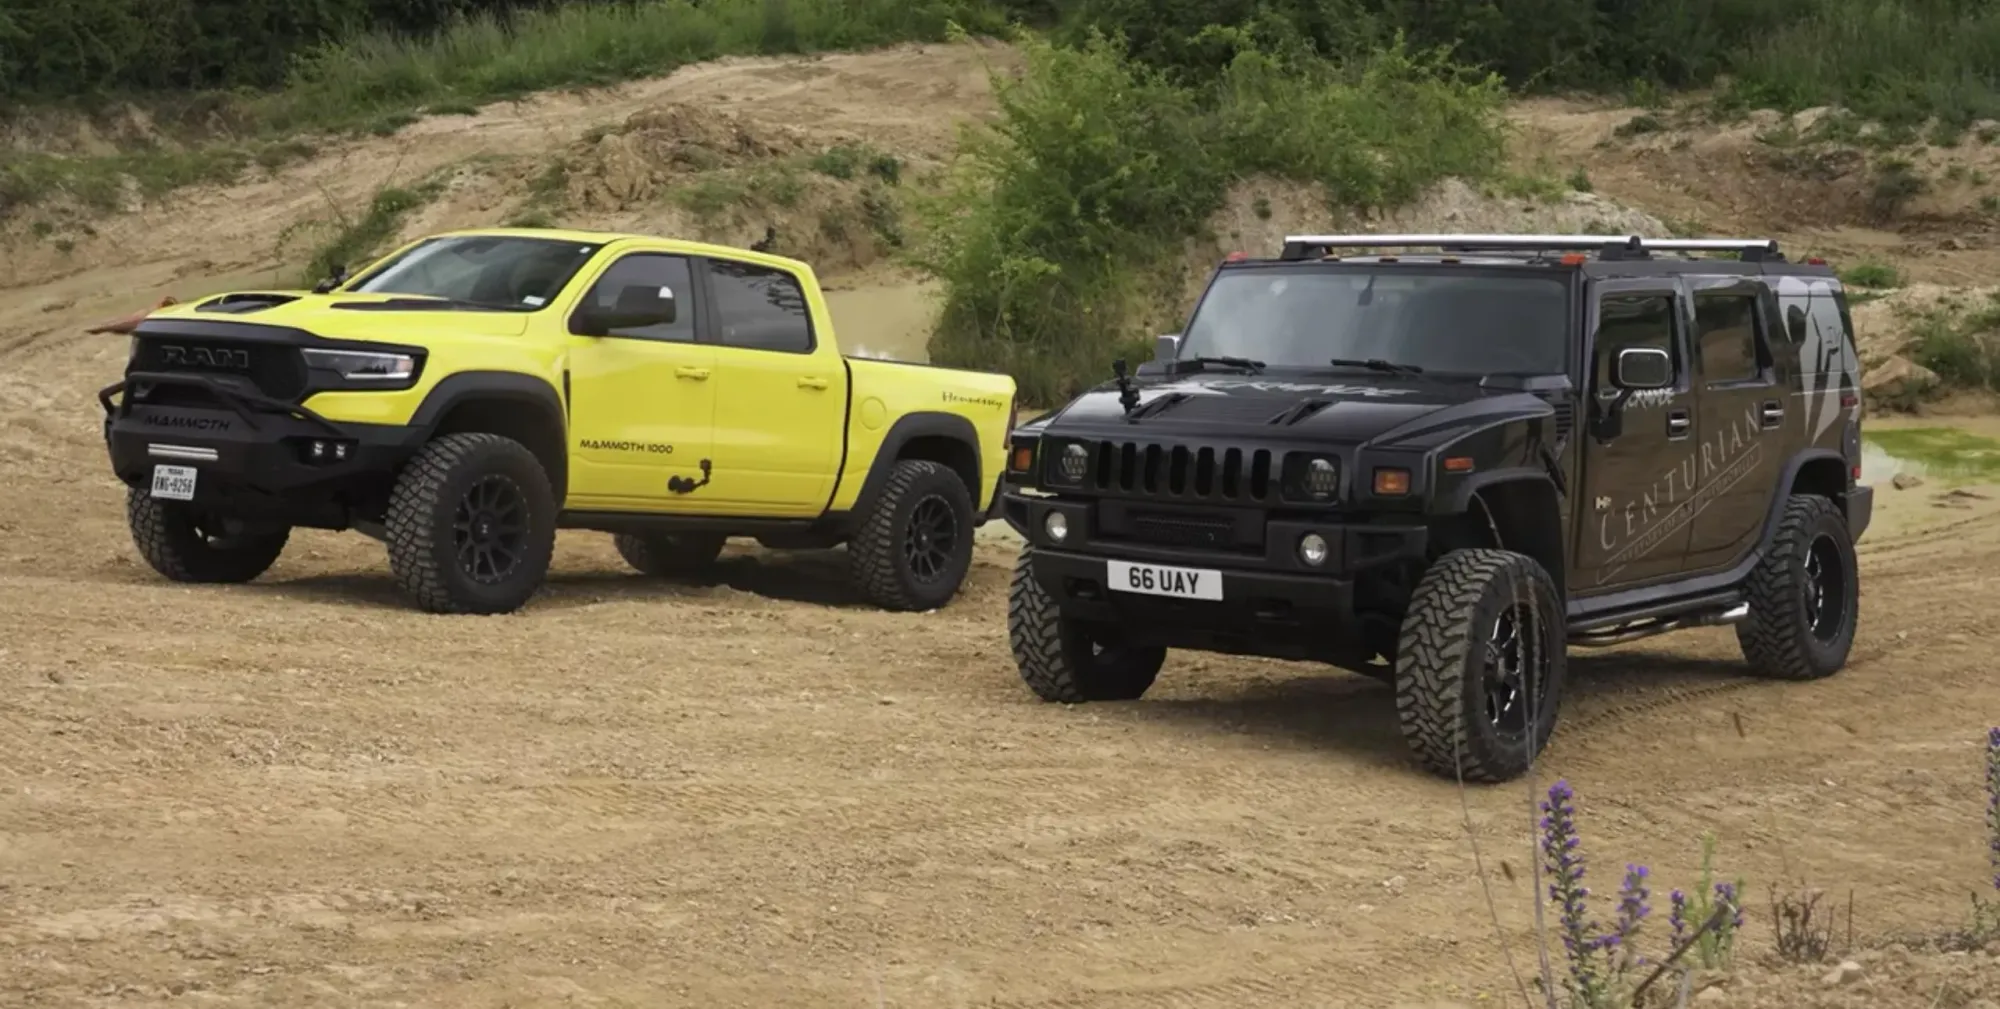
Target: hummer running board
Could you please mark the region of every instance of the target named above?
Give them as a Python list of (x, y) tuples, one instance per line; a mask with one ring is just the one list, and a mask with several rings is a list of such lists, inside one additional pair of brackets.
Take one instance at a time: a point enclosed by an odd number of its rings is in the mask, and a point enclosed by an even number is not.
[(1585, 647), (1604, 647), (1631, 642), (1690, 627), (1728, 625), (1741, 622), (1750, 615), (1749, 603), (1740, 601), (1723, 608), (1710, 608), (1679, 616), (1642, 618), (1604, 628), (1571, 633), (1568, 640), (1571, 645)]

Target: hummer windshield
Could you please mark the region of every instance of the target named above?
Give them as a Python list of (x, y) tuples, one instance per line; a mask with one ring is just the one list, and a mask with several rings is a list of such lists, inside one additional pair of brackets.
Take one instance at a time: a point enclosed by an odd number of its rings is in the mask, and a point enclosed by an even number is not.
[(440, 300), (439, 307), (503, 311), (535, 311), (548, 304), (600, 247), (596, 244), (531, 237), (470, 235), (441, 237), (424, 241), (371, 267), (364, 275), (341, 288), (344, 292), (403, 295)]
[(1302, 265), (1297, 267), (1245, 267), (1225, 269), (1215, 278), (1188, 324), (1177, 357), (1244, 358), (1275, 368), (1328, 369), (1336, 361), (1420, 368), (1427, 373), (1478, 374), (1558, 374), (1566, 371), (1570, 301), (1565, 280), (1556, 275), (1396, 265), (1383, 267)]

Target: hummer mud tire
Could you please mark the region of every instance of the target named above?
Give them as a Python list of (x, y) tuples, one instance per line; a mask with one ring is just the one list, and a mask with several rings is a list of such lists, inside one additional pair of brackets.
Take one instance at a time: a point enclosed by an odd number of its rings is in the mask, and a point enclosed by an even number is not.
[(1164, 663), (1168, 649), (1102, 642), (1087, 624), (1063, 617), (1053, 599), (1033, 576), (1033, 547), (1023, 547), (1015, 565), (1010, 592), (1008, 625), (1011, 649), (1023, 680), (1036, 695), (1046, 701), (1074, 704), (1095, 701), (1137, 700), (1151, 687)]
[(614, 545), (621, 557), (636, 571), (649, 577), (668, 578), (697, 576), (713, 569), (727, 538), (718, 534), (695, 533), (691, 534), (656, 535), (618, 534), (614, 536)]
[(1769, 549), (1746, 582), (1750, 615), (1735, 627), (1745, 660), (1761, 675), (1783, 680), (1810, 680), (1828, 677), (1843, 667), (1853, 644), (1858, 614), (1858, 564), (1845, 517), (1832, 500), (1816, 495), (1791, 495)]
[(447, 434), (428, 443), (404, 466), (392, 491), (385, 525), (390, 565), (401, 588), (423, 609), (435, 613), (496, 614), (518, 610), (541, 588), (552, 556), (557, 511), (550, 479), (534, 455), (521, 443), (492, 433)]
[(896, 462), (848, 546), (851, 581), (871, 604), (890, 611), (927, 611), (944, 606), (955, 597), (972, 562), (973, 504), (968, 488), (950, 468), (928, 460), (904, 460)]
[(1523, 554), (1495, 549), (1452, 550), (1432, 564), (1418, 584), (1401, 627), (1394, 683), (1401, 732), (1415, 757), (1426, 769), (1447, 778), (1487, 784), (1513, 780), (1529, 770), (1554, 729), (1566, 670), (1566, 625), (1564, 608), (1552, 579), (1538, 563)]
[(290, 527), (250, 530), (233, 521), (204, 518), (189, 504), (152, 498), (147, 487), (128, 487), (128, 527), (139, 553), (155, 571), (174, 582), (220, 584), (249, 582), (266, 572), (282, 553), (289, 539)]

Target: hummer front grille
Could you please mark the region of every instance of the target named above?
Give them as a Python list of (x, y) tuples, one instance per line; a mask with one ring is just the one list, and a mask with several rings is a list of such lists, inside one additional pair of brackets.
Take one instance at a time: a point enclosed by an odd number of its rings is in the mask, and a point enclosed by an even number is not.
[(1085, 481), (1086, 487), (1100, 492), (1145, 495), (1197, 501), (1232, 502), (1263, 502), (1275, 494), (1274, 456), (1270, 450), (1187, 446), (1125, 441), (1100, 441), (1093, 443), (1093, 466)]

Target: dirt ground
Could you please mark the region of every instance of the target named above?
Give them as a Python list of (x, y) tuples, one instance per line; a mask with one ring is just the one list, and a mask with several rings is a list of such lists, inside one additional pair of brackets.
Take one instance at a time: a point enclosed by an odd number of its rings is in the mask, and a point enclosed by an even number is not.
[[(260, 583), (217, 589), (168, 586), (136, 559), (104, 459), (92, 393), (121, 370), (124, 339), (80, 335), (81, 326), (158, 297), (264, 280), (280, 261), (251, 241), (316, 210), (314, 186), (362, 195), (384, 175), (491, 150), (534, 154), (687, 88), (730, 95), (746, 117), (827, 123), (926, 149), (981, 100), (982, 70), (964, 51), (934, 46), (810, 62), (738, 61), (591, 98), (559, 97), (354, 144), (289, 173), (107, 221), (65, 256), (23, 245), (0, 292), (0, 1005), (1193, 1007), (1519, 1004), (1511, 972), (1533, 973), (1530, 791), (1561, 775), (1574, 783), (1601, 893), (1629, 860), (1654, 867), (1656, 925), (1670, 887), (1692, 882), (1701, 830), (1718, 832), (1720, 868), (1750, 880), (1746, 978), (1703, 1005), (1959, 1006), (2000, 998), (2000, 968), (1985, 954), (1872, 960), (1861, 981), (1824, 989), (1824, 967), (1767, 969), (1771, 892), (1794, 883), (1853, 893), (1857, 945), (1957, 928), (1985, 869), (1979, 743), (2000, 712), (1988, 627), (2000, 580), (2000, 488), (1882, 490), (1863, 556), (1862, 626), (1849, 668), (1821, 684), (1770, 684), (1744, 677), (1731, 633), (1714, 629), (1579, 656), (1565, 718), (1535, 783), (1462, 793), (1407, 762), (1387, 690), (1358, 677), (1290, 664), (1177, 654), (1146, 701), (1067, 708), (1036, 703), (1017, 680), (1004, 639), (1010, 542), (988, 536), (962, 598), (935, 614), (887, 615), (859, 605), (844, 586), (842, 556), (734, 550), (716, 585), (653, 584), (626, 573), (603, 536), (564, 534), (549, 590), (523, 613), (501, 618), (429, 618), (403, 606), (375, 543), (306, 532)], [(859, 297), (848, 333), (893, 301), (899, 327), (920, 333), (919, 288), (872, 272), (830, 279)]]

